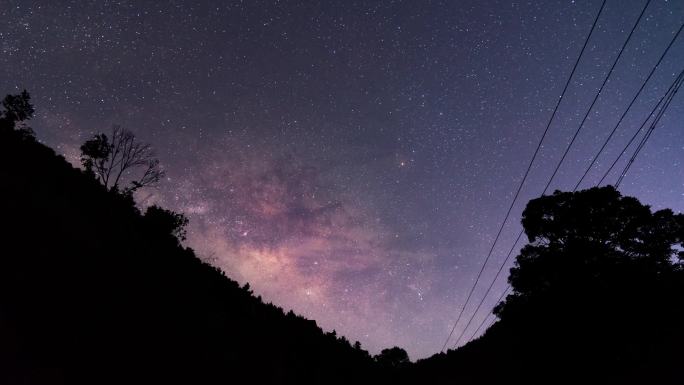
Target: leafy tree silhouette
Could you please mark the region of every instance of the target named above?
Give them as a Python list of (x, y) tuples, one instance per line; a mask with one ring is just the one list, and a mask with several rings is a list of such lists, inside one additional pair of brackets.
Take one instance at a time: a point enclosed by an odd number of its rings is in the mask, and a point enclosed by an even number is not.
[(35, 137), (32, 129), (25, 124), (26, 121), (31, 119), (35, 111), (30, 101), (30, 94), (25, 90), (17, 95), (7, 95), (2, 102), (3, 110), (0, 114), (0, 130), (9, 131), (15, 130), (18, 135), (24, 139)]
[(665, 275), (681, 271), (680, 259), (682, 255), (680, 247), (684, 233), (684, 217), (667, 209), (654, 212), (634, 198), (621, 196), (612, 186), (574, 193), (560, 192), (531, 201), (524, 212), (522, 222), (531, 243), (525, 246), (517, 258), (509, 279), (514, 291), (496, 312), (502, 319), (510, 312), (516, 312), (516, 306), (540, 298), (556, 295), (580, 288), (599, 290), (622, 283), (625, 278), (638, 276), (641, 282), (656, 280)]
[(494, 310), (500, 319), (480, 338), (460, 349), (419, 362), (412, 370), (416, 375), (442, 381), (456, 371), (463, 383), (648, 383), (671, 384), (680, 383), (678, 352), (684, 343), (684, 336), (677, 326), (684, 322), (684, 302), (681, 295), (684, 288), (681, 245), (684, 235), (684, 216), (667, 209), (654, 211), (634, 198), (622, 196), (612, 185), (575, 192), (557, 192), (530, 201), (523, 213), (522, 223), (530, 243), (522, 248), (509, 277), (513, 292)]
[(183, 214), (164, 209), (158, 206), (154, 205), (147, 208), (143, 217), (152, 231), (156, 231), (162, 234), (173, 237), (181, 241), (186, 239), (186, 227), (188, 223), (187, 217)]
[(122, 193), (129, 194), (140, 188), (156, 185), (164, 175), (150, 145), (138, 142), (132, 132), (115, 125), (112, 129), (111, 138), (102, 133), (96, 135), (81, 146), (81, 161), (87, 172), (94, 174), (103, 185), (112, 191), (119, 191), (122, 177), (130, 177), (130, 185), (122, 189)]
[(25, 90), (17, 95), (7, 95), (2, 102), (4, 109), (3, 114), (3, 119), (13, 122), (19, 122), (27, 120), (31, 118), (34, 112), (33, 106), (30, 102), (30, 94)]
[(410, 364), (410, 360), (408, 354), (404, 349), (397, 347), (391, 347), (393, 348), (383, 349), (379, 354), (374, 357), (375, 361), (379, 363), (382, 367), (395, 369), (405, 367)]

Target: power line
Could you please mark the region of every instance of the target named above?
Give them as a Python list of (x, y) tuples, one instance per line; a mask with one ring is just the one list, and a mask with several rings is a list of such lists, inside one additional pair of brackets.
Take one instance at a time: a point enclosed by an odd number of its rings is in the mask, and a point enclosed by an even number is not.
[(505, 259), (501, 264), (496, 274), (476, 308), (473, 312), (466, 325), (461, 331), (458, 336), (454, 345), (457, 346), (463, 336), (470, 325), (483, 304), (487, 296), (493, 287), (496, 281), (500, 275), (508, 261), (513, 254), (513, 252), (518, 244), (524, 232), (521, 230), (518, 235), (513, 245), (509, 251)]
[(676, 84), (669, 95), (666, 101), (654, 119), (646, 133), (637, 147), (634, 153), (623, 170), (616, 182), (615, 187), (618, 188), (636, 158), (643, 148), (662, 117), (669, 106), (684, 80), (684, 72), (681, 72), (675, 83)]
[(596, 186), (600, 186), (610, 173), (613, 169), (619, 160), (626, 152), (641, 131), (645, 126), (650, 119), (656, 112), (660, 106), (670, 93), (675, 86), (679, 77), (679, 75), (669, 87), (653, 108), (647, 117), (638, 128), (608, 169), (606, 171), (602, 177), (597, 183)]
[(537, 146), (514, 196), (513, 200), (496, 235), (491, 247), (477, 276), (475, 281), (470, 289), (463, 306), (462, 306), (449, 334), (446, 339), (441, 350), (444, 351), (455, 329), (458, 324), (480, 278), (498, 240), (502, 232), (506, 222), (522, 189), (525, 181), (538, 154), (552, 122), (571, 81), (596, 26), (600, 16), (605, 6), (607, 0), (603, 0), (601, 7), (594, 20), (590, 31), (585, 40), (579, 55), (566, 82), (560, 97), (557, 102), (547, 125)]
[[(486, 328), (485, 329), (485, 330), (489, 328), (496, 318), (497, 317), (492, 314), (494, 313), (490, 313), (485, 317), (484, 317), (478, 327), (468, 340), (468, 342), (472, 341), (472, 340), (480, 331), (485, 323), (490, 317), (493, 318)], [(498, 304), (502, 302), (503, 298), (507, 295), (511, 288), (510, 284), (509, 286), (508, 284), (506, 288), (497, 300), (494, 307), (498, 306)]]
[(595, 104), (608, 81), (631, 38), (645, 12), (652, 0), (648, 0), (644, 6), (639, 16), (622, 46), (618, 54), (609, 71), (592, 102), (582, 120), (578, 128), (572, 137), (571, 140), (562, 156), (555, 169), (544, 190), (545, 191), (548, 189), (560, 168), (573, 144), (578, 136)]
[[(683, 70), (668, 89), (654, 109), (648, 116), (646, 122), (652, 116), (656, 108), (663, 100), (667, 96), (668, 99), (661, 109), (649, 128), (649, 132), (642, 139), (631, 159), (632, 163), (650, 136), (662, 116), (679, 89), (684, 82), (684, 70)], [(493, 313), (490, 313), (483, 318), (478, 327), (468, 340), (469, 343), (480, 331), (488, 319), (492, 318), (485, 330), (489, 328), (494, 322), (496, 317), (493, 317)], [(498, 306), (511, 288), (510, 283), (497, 300), (494, 307)], [(623, 171), (622, 178), (628, 170), (631, 164), (628, 164)], [(506, 259), (507, 260), (518, 241), (520, 237), (520, 234), (517, 240)], [(638, 133), (643, 128), (643, 124), (637, 132)], [(497, 277), (492, 281), (495, 282)]]
[[(648, 116), (647, 119), (637, 132), (640, 132), (644, 124), (648, 121), (662, 101), (667, 97), (666, 103), (661, 107), (654, 121), (649, 128), (649, 130), (640, 143), (630, 161), (623, 171), (621, 176), (623, 177), (650, 136), (650, 135), (674, 96), (684, 81), (684, 71), (682, 71), (672, 85), (668, 89), (654, 109)], [(474, 312), (472, 317), (462, 332), (461, 335), (466, 331), (470, 323), (479, 310), (486, 297), (496, 281), (503, 267), (509, 259), (519, 240), (523, 232), (521, 230), (514, 244), (493, 280), (483, 298)], [(471, 336), (468, 341), (469, 343), (475, 335), (476, 336), (488, 318), (487, 315), (481, 322), (475, 332)], [(512, 288), (508, 285), (497, 301), (494, 308), (500, 303), (506, 293)], [(460, 341), (461, 336), (459, 336), (455, 345)], [(619, 179), (618, 184), (622, 181)]]
[[(552, 182), (570, 150), (583, 126), (592, 110), (601, 93), (611, 76), (625, 49), (632, 37), (634, 33), (645, 13), (652, 0), (647, 0), (639, 15), (620, 49), (618, 54), (612, 64), (611, 67), (599, 88), (597, 93), (589, 107), (581, 122), (567, 146), (561, 158), (556, 166), (543, 191), (542, 194), (543, 195), (547, 192)], [(474, 318), (481, 305), (486, 297), (486, 293), (478, 305), (477, 309), (473, 312), (468, 322), (466, 327), (462, 330), (459, 336), (455, 345), (456, 346), (460, 340), (460, 339)], [(507, 261), (521, 236), (524, 230), (521, 230), (514, 244), (504, 262), (500, 267), (497, 273), (497, 277)], [(464, 309), (468, 302), (470, 295), (469, 295), (465, 305), (462, 308), (454, 328), (460, 319)], [(487, 294), (495, 282), (496, 278), (490, 285), (487, 292)], [(605, 1), (603, 2), (601, 10), (603, 10), (603, 5), (605, 5)], [(479, 280), (479, 274), (477, 281), (476, 279), (475, 286)], [(485, 264), (489, 258), (489, 254), (486, 260), (485, 258)], [(471, 294), (474, 289), (474, 285), (470, 293)], [(495, 237), (495, 243), (498, 238), (498, 234), (496, 239)], [(554, 110), (554, 116), (556, 111), (558, 109)], [(587, 41), (590, 40), (588, 36)], [(509, 218), (507, 214), (506, 219)], [(549, 121), (550, 126), (551, 121)], [(484, 265), (482, 270), (484, 269)], [(450, 333), (449, 339), (451, 335)], [(598, 14), (597, 19), (598, 21)], [(573, 71), (574, 74), (574, 68)], [(509, 211), (510, 214), (510, 208)]]
[(644, 136), (635, 150), (635, 151), (620, 175), (616, 183), (616, 187), (618, 188), (627, 172), (631, 167), (634, 161), (652, 134), (657, 125), (669, 106), (680, 87), (682, 83), (682, 76), (681, 74), (676, 83), (676, 86), (672, 90), (666, 101), (663, 105)]
[(485, 330), (490, 328), (496, 321), (496, 317), (492, 317), (490, 321), (487, 325)]
[(678, 37), (684, 27), (683, 23), (677, 32), (671, 40), (665, 50), (660, 57), (657, 62), (648, 75), (620, 118), (608, 136), (603, 143), (598, 152), (594, 157), (573, 189), (573, 191), (576, 191), (595, 163), (598, 158), (606, 147), (627, 114), (637, 99), (644, 89), (646, 85), (651, 78), (662, 61)]
[[(629, 168), (647, 140), (667, 107), (678, 90), (684, 81), (684, 69), (675, 80), (648, 116), (637, 132), (640, 132), (646, 122), (650, 119), (661, 104), (663, 100), (667, 98), (666, 103), (660, 109), (656, 118), (650, 127), (648, 132), (641, 141), (630, 161), (623, 171), (622, 176), (626, 173)], [(514, 244), (493, 280), (483, 298), (466, 326), (462, 331), (461, 335), (466, 331), (470, 323), (479, 310), (489, 292), (498, 278), (503, 266), (507, 263), (521, 236), (524, 231), (521, 230)], [(481, 322), (473, 335), (472, 334), (468, 341), (469, 343), (475, 335), (476, 336), (488, 318), (487, 315)], [(497, 301), (494, 308), (500, 303), (504, 296), (512, 287), (508, 285)], [(462, 337), (460, 335), (456, 342), (456, 346)], [(630, 145), (633, 140), (631, 140), (626, 147)], [(638, 135), (635, 134), (632, 139)], [(625, 148), (622, 153), (627, 149)]]
[(497, 318), (495, 317), (493, 313), (488, 313), (482, 320), (478, 327), (468, 340), (467, 344), (468, 343), (476, 336), (485, 324), (486, 322), (488, 326), (485, 329), (485, 330), (489, 328), (489, 326), (493, 323), (493, 319)]
[(623, 170), (616, 183), (616, 187), (618, 187), (627, 172), (632, 165), (635, 159), (643, 148), (662, 117), (666, 111), (680, 87), (684, 77), (684, 73), (681, 73), (675, 82), (675, 85), (665, 102), (651, 124), (649, 128), (637, 147), (634, 153)]

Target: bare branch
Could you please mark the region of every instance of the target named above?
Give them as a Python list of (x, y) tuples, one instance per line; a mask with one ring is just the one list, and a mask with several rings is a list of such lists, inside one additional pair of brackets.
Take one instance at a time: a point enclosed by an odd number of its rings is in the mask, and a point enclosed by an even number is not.
[[(111, 142), (105, 134), (100, 134), (85, 143), (81, 148), (82, 153), (81, 160), (86, 170), (93, 171), (101, 183), (108, 189), (114, 191), (122, 190), (127, 193), (135, 192), (138, 188), (155, 186), (163, 178), (164, 174), (149, 144), (137, 142), (133, 133), (118, 126), (112, 127)], [(120, 184), (124, 178), (128, 180), (129, 186), (120, 190)]]

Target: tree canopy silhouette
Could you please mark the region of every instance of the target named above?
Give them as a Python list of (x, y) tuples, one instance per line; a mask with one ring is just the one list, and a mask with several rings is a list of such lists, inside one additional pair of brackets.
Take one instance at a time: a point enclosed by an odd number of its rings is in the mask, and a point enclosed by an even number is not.
[(404, 349), (397, 347), (383, 349), (379, 354), (374, 357), (376, 361), (384, 368), (401, 368), (406, 366), (410, 364), (410, 360), (408, 354)]
[(173, 237), (181, 241), (186, 239), (186, 227), (189, 221), (184, 214), (178, 213), (154, 205), (147, 208), (143, 217), (152, 231), (156, 231), (162, 234)]
[(25, 122), (33, 117), (34, 109), (30, 101), (30, 94), (25, 90), (16, 95), (8, 95), (2, 100), (3, 111), (0, 112), (0, 130), (10, 131), (14, 130), (16, 134), (24, 138), (31, 138), (34, 134), (30, 127), (26, 126)]
[(508, 277), (513, 291), (494, 311), (500, 319), (480, 338), (459, 349), (418, 362), (410, 371), (413, 381), (429, 379), (436, 382), (447, 381), (456, 372), (462, 383), (508, 383), (519, 384), (542, 383), (677, 384), (681, 382), (679, 354), (684, 338), (679, 326), (684, 322), (684, 274), (681, 243), (684, 238), (684, 216), (667, 209), (654, 211), (634, 198), (623, 196), (612, 185), (575, 192), (559, 192), (531, 200), (523, 211), (522, 223), (529, 242), (521, 250)]
[(584, 288), (600, 291), (616, 285), (621, 289), (625, 279), (640, 278), (633, 285), (641, 286), (646, 282), (662, 279), (666, 276), (681, 271), (681, 244), (684, 233), (684, 216), (667, 209), (654, 212), (634, 198), (624, 197), (611, 186), (573, 193), (559, 192), (530, 201), (523, 213), (522, 222), (530, 242), (521, 251), (511, 272), (509, 280), (514, 291), (505, 304), (499, 308), (498, 314), (503, 318), (520, 303)]

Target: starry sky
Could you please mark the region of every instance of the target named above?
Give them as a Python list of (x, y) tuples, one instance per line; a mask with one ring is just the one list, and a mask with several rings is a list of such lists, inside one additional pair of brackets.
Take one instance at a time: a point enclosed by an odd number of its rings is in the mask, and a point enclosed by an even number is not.
[[(157, 189), (144, 190), (138, 197), (141, 205), (155, 204), (186, 213), (190, 220), (187, 245), (241, 283), (248, 282), (263, 299), (316, 320), (320, 326), (361, 342), (372, 353), (394, 345), (404, 347), (415, 360), (439, 351), (488, 251), (602, 1), (594, 0), (479, 1), (60, 1), (0, 0), (0, 92), (31, 91), (37, 113), (31, 124), (39, 138), (78, 166), (79, 145), (95, 133), (109, 131), (114, 123), (133, 131), (141, 141), (152, 143), (167, 176)], [(609, 0), (532, 171), (472, 299), (479, 300), (518, 232), (520, 213), (526, 201), (539, 195), (643, 6), (646, 0)], [(684, 0), (653, 0), (551, 187), (570, 190), (684, 20)], [(684, 211), (684, 136), (682, 130), (684, 100), (678, 95), (620, 188), (654, 206)], [(684, 37), (680, 35), (582, 187), (595, 183), (678, 73), (684, 62)], [(489, 310), (507, 283), (501, 276), (485, 306)]]

